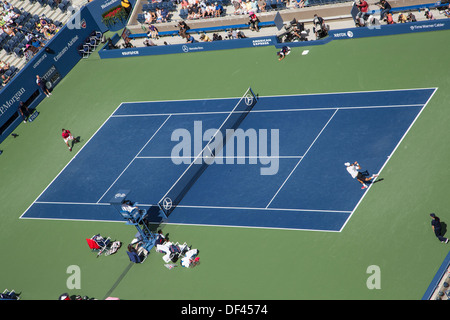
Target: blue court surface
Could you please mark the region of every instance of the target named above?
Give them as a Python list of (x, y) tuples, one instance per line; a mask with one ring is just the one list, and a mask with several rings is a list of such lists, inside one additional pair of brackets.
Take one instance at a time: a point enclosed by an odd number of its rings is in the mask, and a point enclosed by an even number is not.
[[(358, 161), (368, 174), (379, 173), (437, 89), (419, 89), (259, 97), (258, 102), (238, 127), (245, 132), (257, 132), (258, 151), (252, 153), (249, 146), (244, 154), (224, 152), (224, 163), (212, 163), (192, 186), (170, 216), (167, 223), (180, 224), (267, 228), (279, 228), (322, 231), (341, 231), (369, 189), (362, 190), (360, 184), (348, 174), (343, 163)], [(109, 221), (123, 221), (122, 217), (109, 202), (119, 190), (130, 190), (128, 198), (148, 210), (150, 222), (160, 223), (157, 204), (187, 168), (196, 155), (194, 146), (208, 129), (218, 128), (237, 104), (239, 98), (122, 103), (95, 134), (26, 211), (21, 218)], [(174, 142), (172, 135), (180, 130), (191, 134), (192, 153), (181, 154), (188, 159), (187, 163), (175, 164), (171, 155), (180, 140)], [(272, 145), (271, 133), (278, 131), (278, 144)], [(261, 174), (263, 168), (271, 168), (274, 174)], [(206, 146), (207, 139), (200, 144)], [(263, 133), (266, 128), (267, 138)]]

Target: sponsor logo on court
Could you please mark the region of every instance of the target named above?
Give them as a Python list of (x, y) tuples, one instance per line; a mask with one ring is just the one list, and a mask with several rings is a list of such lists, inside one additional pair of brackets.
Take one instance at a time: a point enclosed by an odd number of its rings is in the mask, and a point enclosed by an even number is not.
[(172, 207), (173, 204), (171, 199), (169, 197), (165, 197), (167, 198), (164, 198), (163, 203), (162, 205), (165, 210), (169, 211)]

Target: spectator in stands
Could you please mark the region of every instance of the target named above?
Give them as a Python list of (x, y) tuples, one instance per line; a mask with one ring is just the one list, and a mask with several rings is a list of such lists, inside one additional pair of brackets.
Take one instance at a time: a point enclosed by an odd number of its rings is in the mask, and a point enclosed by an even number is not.
[(190, 28), (185, 22), (185, 21), (180, 20), (177, 25), (179, 29), (179, 33), (180, 37), (184, 38), (186, 37), (186, 33)]
[(42, 30), (41, 30), (45, 38), (45, 39), (49, 40), (50, 39), (54, 36), (54, 33), (52, 33), (49, 26), (47, 25), (43, 27)]
[(149, 32), (147, 33), (147, 37), (150, 38), (155, 39), (159, 39), (159, 31), (155, 25), (151, 24), (149, 26)]
[(439, 9), (438, 7), (438, 11), (439, 10), (445, 9), (441, 12), (448, 18), (450, 18), (450, 1), (447, 5), (447, 8), (443, 9), (445, 8)]
[(365, 16), (368, 12), (368, 4), (366, 0), (360, 0), (359, 3), (354, 4), (358, 7), (359, 11), (357, 15), (356, 16), (357, 20), (362, 19), (360, 18), (364, 19)]
[(260, 0), (260, 1), (258, 5), (260, 9), (261, 12), (266, 12), (266, 6), (267, 4), (265, 0)]
[(8, 69), (9, 71), (10, 65), (11, 64), (4, 62), (2, 59), (0, 62), (0, 74), (4, 74)]
[(390, 4), (385, 0), (381, 0), (379, 4), (377, 4), (380, 8), (380, 20), (384, 20), (387, 13), (389, 13), (392, 8)]
[(6, 24), (5, 24), (0, 28), (2, 29), (4, 33), (7, 33), (10, 37), (15, 36), (15, 33), (13, 29), (11, 28)]
[(400, 23), (406, 23), (407, 21), (407, 16), (404, 14), (403, 13), (399, 13), (397, 22)]
[(36, 75), (36, 83), (45, 95), (48, 97), (52, 95), (46, 86), (44, 81), (41, 79), (39, 75)]
[(133, 43), (132, 45), (131, 40), (128, 36), (127, 38), (125, 38), (123, 46), (123, 48), (134, 48)]
[(146, 38), (143, 42), (144, 45), (147, 46), (157, 46), (152, 40), (151, 38)]
[(186, 43), (192, 43), (196, 42), (194, 38), (191, 34), (186, 34)]
[(203, 0), (201, 0), (199, 4), (199, 15), (202, 19), (203, 18), (207, 17), (208, 12), (207, 11), (207, 5), (205, 1)]
[(386, 19), (385, 19), (387, 24), (395, 24), (395, 21), (394, 21), (392, 13), (388, 12), (390, 13), (388, 13), (385, 15)]
[(119, 49), (119, 46), (118, 46), (113, 43), (111, 38), (108, 38), (107, 41), (108, 49), (112, 50), (113, 49)]
[(251, 1), (249, 0), (247, 0), (244, 5), (244, 8), (246, 13), (250, 13), (251, 10), (252, 12), (252, 8)]
[(152, 22), (156, 20), (156, 14), (153, 12), (149, 10), (150, 11), (148, 11), (144, 13), (145, 21), (144, 23), (149, 24), (154, 23)]
[(215, 3), (214, 16), (216, 17), (220, 17), (222, 15), (223, 11), (223, 6), (220, 4), (216, 2)]
[(197, 3), (193, 3), (188, 9), (188, 15), (187, 19), (191, 20), (198, 19), (200, 17), (198, 4)]
[(11, 7), (12, 8), (14, 7), (10, 4), (5, 0), (5, 2), (4, 0), (2, 5), (4, 10), (4, 11), (8, 11)]
[(157, 23), (166, 22), (162, 20), (164, 19), (163, 18), (162, 13), (160, 8), (157, 8), (156, 11), (156, 23)]
[(5, 86), (9, 81), (10, 80), (10, 76), (1, 75), (0, 80), (0, 84), (1, 86)]
[(417, 21), (415, 15), (411, 12), (410, 12), (407, 17), (407, 21), (410, 22), (415, 22)]
[(259, 19), (254, 12), (250, 11), (249, 14), (249, 25), (251, 30), (259, 32), (259, 26), (258, 26), (260, 21)]
[(203, 32), (200, 36), (200, 40), (204, 42), (209, 42), (213, 41), (205, 34)]
[(448, 18), (450, 18), (450, 5), (449, 3), (449, 8), (445, 9), (443, 13), (444, 13), (444, 15)]
[(283, 60), (286, 56), (290, 54), (290, 49), (291, 51), (290, 47), (286, 46), (283, 46), (281, 50), (278, 52), (277, 53), (278, 59), (279, 61)]
[(252, 0), (251, 3), (251, 7), (250, 11), (255, 12), (253, 13), (258, 13), (260, 12), (257, 0)]
[(211, 2), (209, 2), (207, 6), (207, 16), (210, 17), (214, 17), (215, 15), (215, 5)]
[(49, 32), (53, 34), (56, 34), (59, 30), (59, 28), (53, 23), (49, 23), (48, 28), (49, 26)]
[(327, 28), (326, 28), (324, 19), (316, 14), (315, 13), (313, 20), (313, 30), (317, 39), (319, 39), (327, 35)]
[(162, 22), (167, 22), (169, 18), (169, 12), (167, 8), (162, 8), (161, 11)]
[(180, 9), (187, 9), (189, 5), (188, 1), (186, 0), (182, 0), (180, 3)]
[(238, 0), (234, 2), (234, 6), (235, 10), (234, 14), (237, 15), (241, 15), (246, 13), (245, 2), (244, 4), (240, 1), (242, 0)]
[(294, 5), (295, 8), (303, 8), (305, 4), (305, 0), (295, 0)]
[(227, 38), (230, 39), (236, 39), (247, 38), (243, 32), (241, 30), (237, 29), (229, 29), (228, 32)]
[(433, 15), (429, 9), (428, 8), (425, 10), (425, 14), (424, 14), (426, 18), (426, 19), (431, 20), (435, 20), (435, 19)]
[(292, 27), (291, 32), (294, 40), (295, 39), (301, 41), (305, 41), (309, 40), (307, 38), (308, 33), (305, 30), (304, 22), (299, 22), (295, 17), (290, 23), (290, 24)]
[(211, 40), (216, 41), (224, 40), (223, 39), (221, 35), (217, 33), (213, 33), (213, 39)]
[(45, 43), (43, 42), (39, 39), (35, 37), (33, 37), (31, 41), (31, 47), (32, 47), (30, 51), (34, 52), (35, 53), (41, 49), (41, 48), (45, 46)]

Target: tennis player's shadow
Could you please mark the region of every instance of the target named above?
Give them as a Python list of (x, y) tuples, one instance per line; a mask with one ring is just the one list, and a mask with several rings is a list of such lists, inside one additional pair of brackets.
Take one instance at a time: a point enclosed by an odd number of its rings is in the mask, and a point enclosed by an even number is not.
[(72, 140), (71, 147), (73, 148), (75, 144), (79, 143), (81, 142), (81, 138), (82, 137), (78, 136)]
[(445, 235), (447, 231), (447, 225), (446, 223), (441, 221), (441, 235), (444, 236), (445, 236)]
[[(377, 177), (374, 182), (373, 180), (365, 182), (367, 185), (374, 184), (380, 182), (384, 180), (384, 178)], [(361, 172), (362, 175), (366, 177), (370, 177), (371, 176), (369, 172), (368, 171), (368, 170)]]

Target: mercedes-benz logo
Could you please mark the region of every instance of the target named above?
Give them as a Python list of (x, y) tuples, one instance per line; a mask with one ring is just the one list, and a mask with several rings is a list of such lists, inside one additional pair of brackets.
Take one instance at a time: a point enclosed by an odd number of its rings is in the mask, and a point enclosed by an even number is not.
[(183, 45), (182, 47), (182, 51), (187, 53), (189, 50), (188, 46), (187, 45)]
[(253, 96), (251, 94), (247, 94), (244, 99), (244, 100), (247, 106), (248, 104), (248, 106), (252, 105), (254, 97), (253, 99)]
[(169, 210), (172, 208), (172, 200), (170, 198), (166, 197), (165, 199), (164, 197), (163, 204), (163, 208), (168, 211)]

